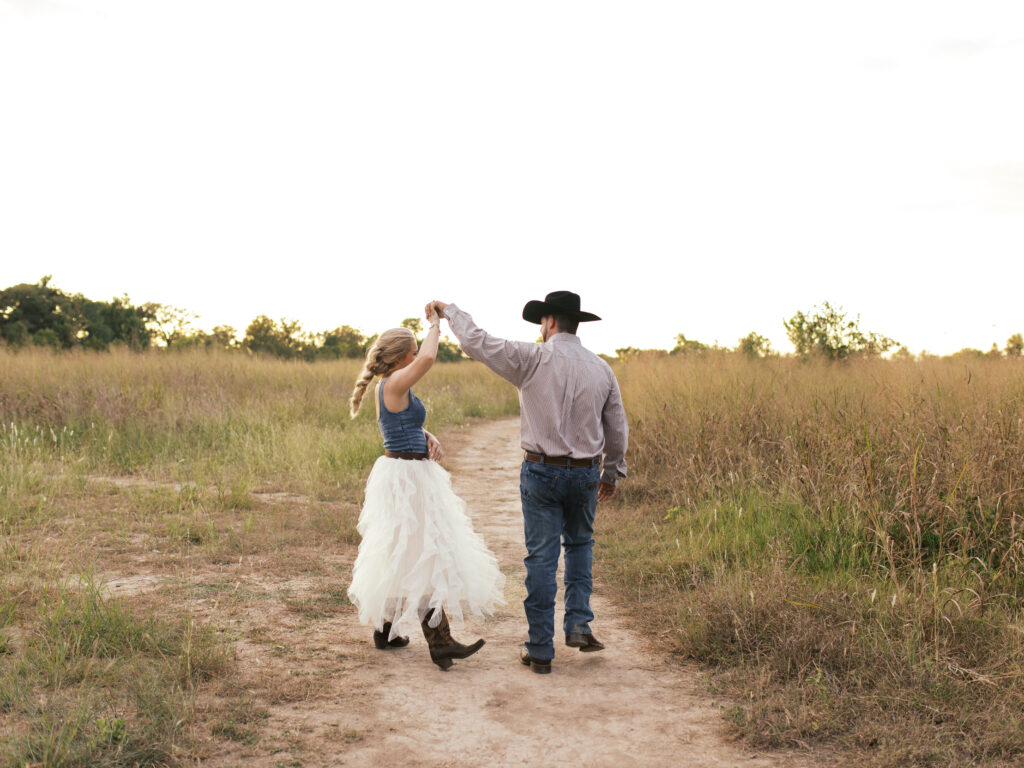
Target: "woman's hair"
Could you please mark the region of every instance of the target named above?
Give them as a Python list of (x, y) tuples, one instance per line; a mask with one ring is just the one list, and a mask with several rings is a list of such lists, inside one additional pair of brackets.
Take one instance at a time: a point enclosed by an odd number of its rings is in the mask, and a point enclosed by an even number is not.
[(406, 328), (393, 328), (382, 333), (368, 350), (364, 366), (356, 383), (350, 401), (350, 415), (353, 419), (357, 414), (365, 391), (375, 376), (387, 376), (393, 371), (398, 363), (405, 358), (410, 349), (410, 342), (415, 343), (414, 333)]

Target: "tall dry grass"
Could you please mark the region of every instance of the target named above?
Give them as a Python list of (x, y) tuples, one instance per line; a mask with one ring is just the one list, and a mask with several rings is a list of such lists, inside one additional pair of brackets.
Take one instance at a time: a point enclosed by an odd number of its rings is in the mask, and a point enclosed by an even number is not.
[(1015, 360), (852, 361), (846, 364), (804, 363), (790, 359), (751, 361), (734, 354), (632, 360), (617, 369), (631, 423), (630, 474), (618, 503), (603, 513), (602, 570), (619, 592), (642, 606), (641, 621), (678, 653), (718, 667), (717, 682), (747, 702), (731, 713), (739, 729), (757, 743), (778, 746), (821, 741), (857, 750), (856, 764), (907, 765), (1009, 764), (1024, 757), (1024, 623), (1019, 601), (1024, 594), (1024, 364)]
[[(48, 483), (41, 469), (47, 459), (60, 461), (64, 474), (105, 472), (123, 475), (144, 472), (149, 477), (208, 485), (273, 486), (278, 489), (329, 496), (352, 491), (362, 482), (362, 471), (381, 451), (372, 402), (367, 402), (356, 421), (348, 418), (348, 400), (361, 363), (350, 360), (316, 364), (255, 358), (234, 354), (198, 351), (169, 354), (102, 353), (57, 354), (35, 349), (14, 353), (0, 348), (0, 450), (8, 460), (4, 485), (7, 499), (0, 498), (0, 517), (18, 513), (10, 508), (12, 489), (41, 489)], [(439, 364), (416, 390), (429, 406), (428, 426), (458, 423), (467, 418), (513, 414), (518, 407), (514, 389), (494, 386), (494, 377), (476, 363)], [(36, 503), (32, 493), (17, 495), (24, 505)]]

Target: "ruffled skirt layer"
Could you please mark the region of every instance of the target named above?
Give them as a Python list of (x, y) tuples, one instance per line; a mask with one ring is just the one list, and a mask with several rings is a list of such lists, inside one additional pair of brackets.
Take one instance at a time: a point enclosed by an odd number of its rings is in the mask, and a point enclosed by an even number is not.
[[(435, 461), (394, 459), (383, 456), (376, 461), (367, 482), (365, 498), (358, 525), (361, 541), (348, 593), (362, 623), (381, 628), (384, 622), (392, 622), (391, 637), (398, 636), (400, 626), (415, 627), (426, 608), (444, 609), (457, 626), (461, 624), (465, 610), (475, 615), (493, 612), (495, 606), (504, 603), (503, 592), (505, 578), (480, 535), (474, 531), (463, 500), (452, 491), (450, 475)], [(440, 620), (440, 609), (430, 617), (433, 626)]]

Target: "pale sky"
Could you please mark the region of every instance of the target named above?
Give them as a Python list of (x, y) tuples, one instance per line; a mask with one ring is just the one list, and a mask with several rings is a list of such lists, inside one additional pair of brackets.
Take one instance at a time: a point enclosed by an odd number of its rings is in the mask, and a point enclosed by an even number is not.
[(310, 332), (350, 324), (372, 334), (418, 313), (431, 297), (458, 303), (493, 333), (532, 341), (538, 330), (520, 319), (523, 304), (552, 290), (573, 289), (603, 321), (580, 327), (584, 344), (603, 353), (625, 346), (671, 348), (676, 335), (731, 346), (752, 330), (788, 351), (782, 319), (827, 300), (861, 316), (862, 328), (891, 335), (916, 352), (991, 346), (1024, 329), (1024, 5), (1014, 2), (599, 2), (356, 2), (305, 0), (0, 0), (0, 288), (52, 274), (56, 287), (102, 300), (121, 295), (188, 308), (205, 328), (227, 323), (241, 330), (258, 314), (298, 320)]

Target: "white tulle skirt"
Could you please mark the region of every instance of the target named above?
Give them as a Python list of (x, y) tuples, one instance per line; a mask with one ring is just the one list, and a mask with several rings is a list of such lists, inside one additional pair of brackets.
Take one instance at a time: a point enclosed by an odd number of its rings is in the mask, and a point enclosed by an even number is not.
[[(391, 637), (398, 636), (403, 625), (407, 633), (418, 625), (421, 617), (429, 608), (444, 609), (457, 627), (462, 623), (464, 610), (476, 615), (493, 612), (495, 605), (503, 604), (504, 574), (467, 516), (465, 502), (453, 492), (449, 473), (432, 460), (404, 460), (381, 456), (375, 463), (367, 482), (365, 500), (357, 526), (361, 539), (348, 596), (357, 609), (361, 622), (380, 629), (384, 622), (392, 622)], [(430, 622), (434, 627), (440, 620), (440, 610), (435, 610)]]

